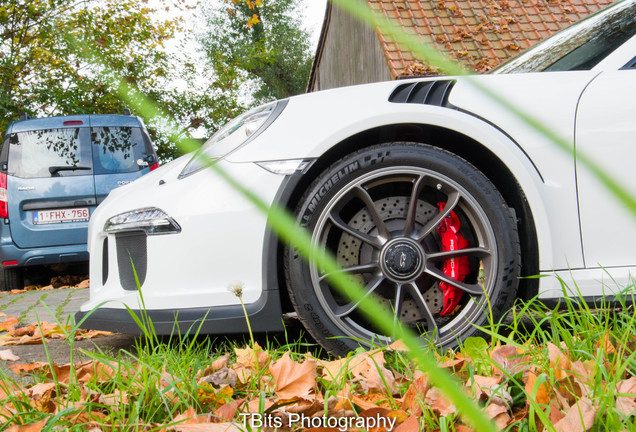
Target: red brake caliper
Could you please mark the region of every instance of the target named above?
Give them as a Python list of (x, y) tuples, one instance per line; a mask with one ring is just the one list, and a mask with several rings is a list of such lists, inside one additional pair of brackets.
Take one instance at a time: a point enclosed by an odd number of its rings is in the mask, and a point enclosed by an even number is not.
[[(442, 245), (442, 251), (452, 251), (467, 248), (468, 242), (459, 232), (461, 226), (461, 222), (454, 211), (450, 211), (449, 216), (445, 217), (440, 224), (437, 230), (440, 236)], [(461, 257), (451, 258), (447, 260), (443, 263), (443, 272), (448, 276), (461, 282), (470, 272), (468, 257), (462, 255)], [(461, 299), (463, 291), (445, 282), (440, 282), (439, 286), (443, 293), (444, 306), (439, 316), (444, 316), (454, 311)], [(445, 206), (445, 202), (439, 202), (437, 205), (441, 212)]]

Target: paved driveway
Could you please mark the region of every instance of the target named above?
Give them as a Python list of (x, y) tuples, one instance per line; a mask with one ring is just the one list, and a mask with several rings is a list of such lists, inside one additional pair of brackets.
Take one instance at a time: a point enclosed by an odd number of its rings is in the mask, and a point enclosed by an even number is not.
[(57, 289), (42, 291), (31, 291), (16, 295), (11, 295), (7, 292), (0, 292), (0, 313), (4, 313), (8, 316), (16, 315), (21, 323), (28, 324), (35, 322), (39, 319), (41, 321), (66, 323), (67, 317), (78, 311), (81, 304), (88, 300), (89, 296), (89, 289)]
[[(58, 322), (64, 325), (79, 309), (80, 305), (89, 298), (89, 290), (68, 288), (40, 291), (31, 291), (16, 295), (10, 295), (6, 292), (0, 292), (0, 312), (10, 316), (17, 316), (20, 324), (30, 324), (37, 321)], [(48, 361), (49, 356), (54, 363), (65, 364), (69, 362), (73, 352), (75, 362), (90, 358), (82, 351), (102, 351), (116, 357), (119, 350), (134, 351), (134, 336), (119, 334), (115, 335), (86, 340), (69, 342), (62, 340), (47, 340), (47, 349), (42, 345), (23, 345), (0, 347), (0, 350), (10, 349), (21, 359), (16, 362), (8, 362), (0, 361), (0, 368), (15, 379), (15, 375), (8, 370), (7, 365), (40, 361)], [(5, 318), (0, 317), (0, 321)]]

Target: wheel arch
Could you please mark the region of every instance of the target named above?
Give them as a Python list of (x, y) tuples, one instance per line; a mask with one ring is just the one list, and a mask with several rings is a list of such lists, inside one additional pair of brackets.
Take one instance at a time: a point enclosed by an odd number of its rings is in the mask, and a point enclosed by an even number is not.
[[(281, 188), (276, 202), (293, 212), (306, 189), (319, 174), (347, 154), (381, 143), (399, 141), (412, 142), (431, 145), (450, 152), (468, 161), (483, 173), (497, 188), (508, 205), (514, 212), (517, 219), (520, 238), (529, 240), (521, 242), (522, 276), (531, 276), (539, 273), (539, 250), (536, 226), (530, 206), (521, 185), (506, 164), (487, 146), (465, 134), (445, 127), (428, 124), (404, 123), (385, 125), (362, 131), (350, 136), (331, 147), (316, 160), (307, 172), (291, 176)], [(283, 245), (277, 241), (270, 241), (270, 249), (266, 249), (266, 255), (277, 258), (266, 267), (268, 284), (276, 283), (280, 288), (281, 302), (284, 312), (292, 312), (293, 308), (286, 289), (284, 289), (285, 277), (283, 265)], [(537, 278), (522, 278), (520, 282), (518, 297), (525, 299), (533, 298), (538, 292), (539, 282)]]

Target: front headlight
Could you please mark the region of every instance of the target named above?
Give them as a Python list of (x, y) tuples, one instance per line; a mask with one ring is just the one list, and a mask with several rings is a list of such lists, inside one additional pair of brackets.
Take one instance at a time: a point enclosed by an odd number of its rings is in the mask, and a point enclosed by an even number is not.
[(104, 231), (108, 233), (113, 233), (135, 231), (143, 231), (148, 235), (154, 235), (176, 233), (181, 232), (181, 227), (163, 211), (157, 208), (151, 207), (134, 210), (119, 214), (108, 219), (104, 226)]
[(246, 112), (230, 121), (212, 136), (192, 158), (184, 168), (179, 176), (181, 178), (200, 170), (212, 161), (216, 160), (223, 157), (239, 148), (255, 138), (267, 128), (278, 116), (286, 105), (288, 100), (279, 100), (255, 108)]

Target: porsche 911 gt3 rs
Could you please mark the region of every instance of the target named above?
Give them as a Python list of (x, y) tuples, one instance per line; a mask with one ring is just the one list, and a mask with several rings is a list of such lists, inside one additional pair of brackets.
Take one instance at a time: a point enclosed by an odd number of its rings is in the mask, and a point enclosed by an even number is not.
[[(475, 333), (487, 322), (489, 303), (496, 321), (520, 297), (555, 301), (566, 295), (557, 277), (574, 282), (585, 300), (627, 288), (636, 267), (636, 222), (630, 210), (600, 183), (583, 156), (607, 172), (629, 192), (636, 195), (633, 167), (636, 145), (636, 0), (621, 1), (535, 46), (488, 75), (414, 79), (343, 88), (297, 96), (258, 107), (234, 119), (203, 146), (201, 153), (269, 205), (285, 206), (309, 232), (316, 247), (330, 251), (349, 276), (403, 322), (447, 347)], [(197, 328), (203, 333), (224, 334), (247, 331), (241, 303), (227, 286), (240, 285), (252, 328), (262, 332), (282, 330), (281, 313), (294, 311), (314, 338), (332, 352), (343, 353), (360, 345), (390, 340), (353, 303), (330, 284), (328, 274), (277, 238), (261, 211), (195, 155), (185, 155), (125, 187), (114, 190), (92, 215), (89, 233), (91, 296), (77, 315), (83, 327), (129, 332), (138, 331), (125, 306), (138, 311), (144, 306), (158, 334)], [(484, 94), (478, 87), (486, 87), (550, 129), (569, 147), (565, 151), (525, 121)], [(552, 275), (544, 278), (523, 278), (535, 275)]]

